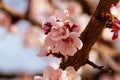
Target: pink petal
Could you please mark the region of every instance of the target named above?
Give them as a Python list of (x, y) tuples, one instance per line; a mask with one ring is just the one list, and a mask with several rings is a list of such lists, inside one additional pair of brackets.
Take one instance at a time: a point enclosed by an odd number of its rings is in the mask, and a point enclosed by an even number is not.
[(73, 40), (75, 47), (76, 47), (80, 50), (83, 46), (83, 45), (82, 41), (78, 38), (76, 38)]
[(43, 25), (48, 22), (49, 22), (53, 25), (54, 25), (56, 21), (56, 17), (54, 16), (49, 17), (46, 21), (45, 19), (42, 24)]
[(60, 20), (61, 21), (65, 21), (69, 16), (69, 15), (67, 10), (58, 10), (58, 8), (55, 12), (55, 14), (56, 18)]
[(81, 78), (79, 74), (77, 74), (77, 73), (73, 67), (71, 66), (66, 68), (67, 74), (67, 75), (69, 78), (69, 80), (81, 80)]
[(77, 25), (75, 24), (74, 23), (70, 29), (71, 32), (75, 32), (79, 33), (80, 31), (80, 27)]
[(69, 37), (73, 40), (73, 42), (74, 46), (80, 50), (82, 48), (83, 44), (81, 40), (79, 38), (80, 35), (79, 34), (75, 32), (71, 32)]
[(48, 20), (48, 22), (49, 22), (53, 25), (55, 25), (56, 19), (56, 17), (55, 16), (51, 16)]
[(48, 66), (45, 70), (43, 74), (43, 77), (49, 80), (59, 80), (59, 78), (60, 78), (62, 73), (62, 69), (56, 69), (56, 70), (50, 66)]
[(114, 32), (113, 35), (112, 39), (114, 40), (118, 38), (118, 32)]
[(54, 70), (51, 66), (47, 66), (44, 71), (43, 73), (43, 77), (46, 78), (50, 79), (53, 75)]
[(55, 45), (56, 43), (56, 41), (54, 41), (50, 38), (52, 37), (51, 33), (49, 33), (45, 40), (46, 45), (51, 46)]
[(73, 39), (76, 38), (80, 37), (80, 34), (75, 32), (71, 32), (69, 37)]
[(51, 36), (52, 40), (57, 41), (63, 39), (65, 39), (69, 37), (69, 30), (66, 28), (62, 26), (56, 26), (58, 27), (53, 27), (51, 30), (52, 38)]
[(44, 80), (43, 77), (39, 76), (35, 76), (34, 79), (35, 80)]
[(119, 10), (114, 6), (113, 5), (110, 9), (111, 14), (118, 18), (120, 21), (120, 10)]
[(72, 73), (76, 73), (75, 69), (71, 66), (70, 66), (66, 68), (66, 71)]
[(50, 53), (50, 50), (48, 46), (42, 46), (40, 49), (40, 50), (39, 54), (36, 55), (40, 57), (47, 56), (48, 53)]
[(61, 74), (62, 74), (62, 70), (60, 69), (58, 69), (54, 71), (53, 74), (52, 79), (50, 80), (60, 80)]
[(68, 55), (69, 56), (73, 56), (77, 51), (77, 49), (78, 48), (74, 47), (74, 45), (63, 42), (61, 44), (61, 49), (60, 50), (61, 54), (64, 54), (62, 55), (67, 56)]

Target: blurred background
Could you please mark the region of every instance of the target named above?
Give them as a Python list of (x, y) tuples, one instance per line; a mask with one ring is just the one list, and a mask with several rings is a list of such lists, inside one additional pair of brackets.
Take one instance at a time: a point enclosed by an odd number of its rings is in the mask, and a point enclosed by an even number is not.
[[(51, 65), (58, 66), (60, 61), (56, 61), (58, 60), (52, 56), (42, 57), (42, 58), (37, 56), (37, 55), (40, 51), (40, 46), (45, 38), (44, 33), (41, 27), (42, 22), (48, 18), (50, 16), (54, 14), (55, 9), (68, 9), (70, 14), (70, 20), (75, 23), (79, 25), (81, 28), (81, 32), (84, 30), (89, 21), (97, 6), (99, 2), (99, 0), (0, 0), (0, 80), (33, 80), (33, 76), (36, 75), (41, 75), (44, 69), (47, 65)], [(92, 49), (89, 56), (91, 61), (92, 61), (98, 65), (103, 66), (107, 69), (113, 70), (112, 71), (112, 73), (108, 75), (108, 74), (102, 72), (88, 65), (86, 65), (80, 68), (78, 72), (79, 72), (82, 78), (82, 80), (120, 80), (120, 40), (112, 40), (112, 34), (110, 31), (110, 29), (106, 28), (101, 35), (99, 40), (96, 43)]]

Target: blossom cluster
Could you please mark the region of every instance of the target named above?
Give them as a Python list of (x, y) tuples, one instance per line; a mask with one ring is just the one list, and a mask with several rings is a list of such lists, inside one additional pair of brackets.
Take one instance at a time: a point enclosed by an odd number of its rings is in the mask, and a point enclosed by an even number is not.
[(66, 57), (68, 56), (72, 56), (76, 53), (78, 49), (80, 50), (82, 48), (83, 44), (81, 40), (79, 39), (80, 35), (80, 28), (77, 24), (73, 24), (69, 19), (68, 21), (69, 15), (68, 10), (56, 10), (55, 13), (56, 14), (50, 17), (46, 20), (43, 23), (43, 29), (45, 33), (46, 36), (45, 41), (45, 45), (42, 47), (41, 48), (40, 54), (38, 55), (43, 56), (53, 53), (59, 53)]
[(111, 9), (110, 7), (110, 12), (112, 15), (112, 21), (113, 23), (111, 32), (113, 32), (113, 36), (112, 39), (114, 40), (118, 38), (119, 38), (120, 34), (120, 1), (116, 6), (112, 5)]
[(43, 76), (36, 76), (35, 75), (34, 80), (81, 80), (81, 78), (77, 72), (75, 71), (73, 67), (67, 67), (66, 70), (58, 69), (54, 69), (53, 67), (49, 66), (47, 68), (46, 66), (45, 72), (44, 70)]

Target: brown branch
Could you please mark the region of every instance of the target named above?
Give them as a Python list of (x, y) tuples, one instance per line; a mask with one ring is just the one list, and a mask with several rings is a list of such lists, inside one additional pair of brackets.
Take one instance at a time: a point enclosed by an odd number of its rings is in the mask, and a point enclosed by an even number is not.
[(17, 21), (23, 19), (24, 19), (30, 22), (34, 25), (37, 25), (41, 27), (41, 23), (36, 21), (33, 19), (27, 14), (21, 14), (18, 12), (17, 12), (13, 9), (6, 5), (0, 1), (0, 9), (4, 11), (10, 15), (13, 21)]
[(106, 21), (102, 21), (103, 19), (101, 21), (101, 17), (100, 17), (102, 13), (107, 12), (109, 13), (109, 10), (111, 6), (111, 4), (117, 4), (119, 0), (100, 0), (99, 4), (96, 10), (91, 19), (86, 28), (83, 32), (81, 36), (81, 40), (83, 41), (83, 45), (84, 44), (82, 49), (80, 50), (73, 56), (67, 57), (69, 58), (65, 61), (67, 62), (63, 62), (60, 64), (60, 68), (64, 69), (69, 66), (73, 66), (77, 71), (81, 66), (83, 66), (88, 59), (89, 53), (92, 47), (98, 39), (103, 29), (106, 25)]
[(92, 65), (90, 66), (94, 66), (92, 67), (100, 70), (105, 73), (110, 74), (111, 74), (112, 71), (110, 70), (104, 69), (104, 67), (103, 66), (99, 66), (92, 62), (93, 61), (88, 60), (87, 59), (86, 64)]

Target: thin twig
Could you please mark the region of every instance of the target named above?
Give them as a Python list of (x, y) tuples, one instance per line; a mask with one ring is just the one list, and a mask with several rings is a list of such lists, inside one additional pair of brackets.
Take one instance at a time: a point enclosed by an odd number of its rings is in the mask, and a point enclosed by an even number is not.
[(110, 70), (104, 69), (104, 67), (103, 66), (99, 66), (92, 62), (93, 61), (88, 60), (87, 59), (86, 64), (92, 65), (90, 66), (94, 66), (92, 67), (100, 70), (101, 70), (101, 71), (106, 73), (111, 74), (112, 71)]

